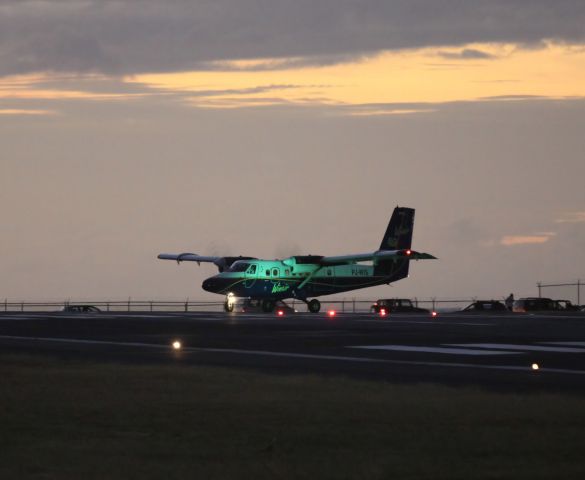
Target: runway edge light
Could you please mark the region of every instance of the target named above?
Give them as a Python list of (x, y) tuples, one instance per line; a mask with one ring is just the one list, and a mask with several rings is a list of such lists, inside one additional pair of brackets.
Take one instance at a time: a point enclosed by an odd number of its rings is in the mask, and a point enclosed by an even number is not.
[(176, 340), (172, 342), (172, 348), (175, 350), (180, 350), (182, 348), (182, 344), (181, 341), (177, 340)]

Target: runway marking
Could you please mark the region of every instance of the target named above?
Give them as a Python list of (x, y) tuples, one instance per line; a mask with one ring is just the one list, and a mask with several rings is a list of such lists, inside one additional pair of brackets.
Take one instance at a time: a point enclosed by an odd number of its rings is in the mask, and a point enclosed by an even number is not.
[[(516, 365), (490, 365), (442, 362), (417, 361), (395, 360), (365, 357), (323, 355), (253, 350), (210, 348), (186, 347), (181, 351), (194, 352), (229, 353), (235, 354), (269, 356), (289, 358), (300, 358), (335, 361), (343, 361), (363, 363), (375, 363), (395, 365), (427, 366), (445, 368), (459, 368), (489, 370), (516, 371), (530, 374), (555, 373), (578, 375), (585, 375), (585, 370), (577, 370), (550, 368), (540, 368), (537, 373), (532, 372), (529, 365), (520, 366)], [(30, 337), (14, 336), (0, 336), (0, 339), (15, 340), (24, 340), (101, 345), (143, 347), (171, 351), (170, 345), (130, 342), (120, 342), (63, 338)]]
[(570, 346), (581, 347), (585, 347), (585, 341), (562, 341), (558, 342), (538, 342), (540, 343), (549, 345)]
[(472, 343), (468, 344), (445, 344), (449, 346), (478, 348), (495, 349), (507, 349), (527, 351), (553, 352), (562, 353), (585, 353), (585, 348), (560, 347), (556, 347), (536, 345), (505, 344), (490, 343)]
[(46, 342), (81, 344), (87, 344), (119, 346), (129, 346), (153, 348), (164, 349), (170, 350), (172, 348), (168, 345), (162, 344), (154, 344), (135, 342), (120, 342), (110, 341), (92, 340), (80, 339), (62, 338), (38, 337), (16, 336), (0, 336), (0, 339), (15, 340), (28, 340)]
[(387, 317), (384, 319), (371, 319), (355, 320), (358, 322), (367, 322), (376, 323), (384, 325), (395, 325), (424, 324), (428, 324), (446, 326), (487, 326), (491, 327), (495, 326), (494, 324), (480, 323), (456, 322), (441, 322), (438, 318), (437, 320), (421, 321), (406, 321), (402, 319), (396, 320)]
[(466, 355), (476, 356), (487, 355), (500, 355), (519, 354), (523, 352), (510, 351), (494, 350), (459, 348), (422, 346), (400, 345), (368, 345), (364, 346), (350, 346), (346, 348), (397, 351), (432, 353)]

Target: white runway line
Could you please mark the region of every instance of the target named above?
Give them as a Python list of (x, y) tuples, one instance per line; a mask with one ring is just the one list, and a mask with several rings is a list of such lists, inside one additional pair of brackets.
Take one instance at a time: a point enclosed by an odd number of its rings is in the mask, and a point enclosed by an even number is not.
[(585, 353), (585, 348), (561, 347), (557, 347), (534, 345), (507, 344), (485, 343), (472, 343), (470, 344), (445, 344), (445, 345), (457, 347), (477, 348), (494, 349), (530, 351), (566, 353)]
[(367, 345), (365, 346), (350, 346), (346, 348), (377, 350), (397, 351), (446, 354), (465, 355), (477, 356), (494, 355), (520, 354), (523, 352), (509, 351), (460, 348), (434, 347), (428, 346), (395, 345)]
[(557, 342), (540, 342), (538, 343), (549, 345), (569, 346), (569, 347), (573, 346), (574, 347), (584, 347), (585, 349), (585, 341), (559, 341)]
[[(446, 368), (458, 368), (492, 370), (515, 371), (533, 374), (528, 366), (508, 365), (485, 365), (445, 362), (411, 361), (382, 359), (378, 358), (308, 354), (302, 354), (286, 352), (280, 352), (234, 349), (208, 348), (187, 348), (182, 348), (182, 352), (204, 352), (267, 356), (289, 358), (299, 358), (334, 361), (342, 361), (362, 363), (376, 363), (394, 365), (428, 366)], [(21, 341), (25, 340), (53, 342), (121, 346), (126, 346), (171, 351), (170, 345), (129, 342), (120, 342), (62, 338), (24, 337), (20, 336), (0, 336), (0, 339), (15, 340)], [(548, 373), (557, 373), (577, 375), (585, 375), (585, 370), (578, 370), (547, 368), (540, 368), (537, 374)]]
[(446, 326), (473, 326), (492, 327), (496, 325), (492, 324), (480, 323), (456, 322), (441, 322), (438, 318), (437, 320), (421, 321), (407, 321), (403, 319), (396, 320), (396, 319), (386, 317), (382, 319), (371, 319), (355, 320), (358, 322), (369, 322), (381, 324), (386, 325), (398, 325), (421, 324), (428, 324)]

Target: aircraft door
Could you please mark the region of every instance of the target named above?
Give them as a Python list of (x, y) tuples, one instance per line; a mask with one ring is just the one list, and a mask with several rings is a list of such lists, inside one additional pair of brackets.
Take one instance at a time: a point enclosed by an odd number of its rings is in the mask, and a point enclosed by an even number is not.
[(334, 292), (336, 283), (336, 271), (335, 267), (326, 267), (324, 273), (323, 287), (326, 292)]
[(244, 287), (247, 288), (252, 288), (256, 282), (257, 276), (257, 265), (255, 264), (251, 264), (245, 272), (245, 276)]

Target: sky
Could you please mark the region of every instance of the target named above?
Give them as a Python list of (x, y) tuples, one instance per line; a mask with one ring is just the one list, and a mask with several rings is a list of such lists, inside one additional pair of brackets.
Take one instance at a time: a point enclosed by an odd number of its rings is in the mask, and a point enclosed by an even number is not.
[(0, 299), (221, 299), (200, 289), (203, 279), (216, 273), (215, 266), (159, 261), (157, 253), (193, 252), (205, 255), (245, 255), (276, 259), (295, 254), (335, 255), (376, 250), (395, 205), (416, 208), (413, 248), (436, 256), (440, 259), (413, 263), (409, 278), (392, 285), (347, 293), (340, 297), (495, 298), (537, 294), (536, 282), (569, 282), (585, 278), (585, 7), (583, 0), (482, 0), (213, 0), (205, 1), (103, 0), (0, 1)]

